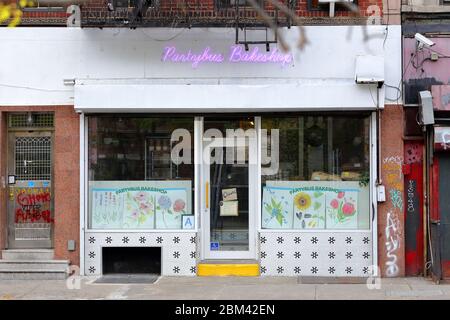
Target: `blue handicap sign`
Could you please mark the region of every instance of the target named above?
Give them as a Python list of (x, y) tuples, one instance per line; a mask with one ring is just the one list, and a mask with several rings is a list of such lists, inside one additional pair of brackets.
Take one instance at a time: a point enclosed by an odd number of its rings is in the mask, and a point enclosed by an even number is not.
[(219, 250), (219, 243), (217, 242), (211, 242), (210, 245), (210, 249), (213, 250)]

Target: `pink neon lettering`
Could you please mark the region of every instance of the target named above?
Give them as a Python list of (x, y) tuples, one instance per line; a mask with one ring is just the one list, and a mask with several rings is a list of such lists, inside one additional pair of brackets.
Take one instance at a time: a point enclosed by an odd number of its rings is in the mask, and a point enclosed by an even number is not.
[(165, 47), (162, 59), (163, 62), (190, 62), (193, 68), (197, 68), (200, 64), (205, 62), (220, 63), (224, 61), (224, 58), (222, 54), (214, 53), (211, 50), (211, 48), (207, 47), (200, 53), (193, 53), (190, 48), (186, 53), (181, 53), (177, 51), (175, 47)]
[[(228, 61), (234, 63), (240, 63), (244, 62), (249, 63), (278, 63), (284, 66), (292, 62), (293, 60), (292, 54), (285, 54), (276, 48), (269, 52), (262, 52), (258, 47), (254, 47), (250, 52), (245, 51), (242, 46), (234, 45), (230, 49)], [(222, 63), (225, 59), (223, 54), (219, 53), (214, 53), (210, 47), (206, 47), (199, 53), (193, 53), (191, 49), (186, 52), (180, 52), (173, 46), (164, 47), (164, 51), (162, 57), (162, 61), (165, 62), (190, 63), (193, 68), (197, 68), (200, 64), (209, 62), (210, 63)]]
[(230, 55), (229, 57), (229, 61), (234, 63), (238, 62), (259, 63), (268, 63), (266, 62), (275, 63), (281, 63), (283, 66), (292, 62), (292, 54), (283, 54), (276, 48), (269, 53), (260, 52), (259, 48), (255, 47), (249, 52), (244, 51), (242, 47), (237, 45), (231, 47)]

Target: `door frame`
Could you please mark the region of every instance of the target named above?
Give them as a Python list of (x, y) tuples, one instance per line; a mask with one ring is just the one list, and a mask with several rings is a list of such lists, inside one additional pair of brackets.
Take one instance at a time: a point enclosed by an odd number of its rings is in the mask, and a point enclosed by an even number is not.
[(220, 251), (210, 250), (210, 219), (209, 202), (209, 178), (209, 165), (204, 163), (203, 150), (204, 117), (200, 117), (196, 118), (198, 124), (195, 139), (197, 148), (196, 152), (199, 170), (198, 171), (200, 191), (200, 205), (198, 206), (200, 223), (200, 260), (214, 260), (218, 259), (223, 260), (246, 259), (257, 260), (257, 232), (260, 219), (259, 218), (258, 202), (259, 196), (260, 176), (259, 178), (260, 168), (260, 117), (254, 116), (254, 124), (255, 135), (254, 139), (249, 139), (249, 155), (252, 155), (252, 160), (257, 165), (251, 166), (249, 160), (248, 185), (249, 195), (248, 199), (249, 213), (249, 220), (248, 224), (249, 236), (249, 251)]
[[(54, 219), (54, 155), (54, 129), (50, 127), (32, 127), (28, 128), (8, 128), (7, 135), (7, 160), (6, 164), (7, 176), (11, 175), (15, 175), (15, 144), (13, 139), (18, 136), (46, 136), (50, 137), (50, 163), (51, 167), (50, 172), (50, 190), (51, 198), (50, 207), (51, 215)], [(46, 240), (13, 240), (14, 226), (13, 227), (14, 222), (10, 222), (14, 219), (14, 207), (11, 201), (12, 189), (14, 186), (7, 184), (6, 193), (7, 191), (6, 231), (7, 229), (5, 249), (52, 249), (54, 246), (54, 223), (51, 223), (50, 228), (50, 239)]]

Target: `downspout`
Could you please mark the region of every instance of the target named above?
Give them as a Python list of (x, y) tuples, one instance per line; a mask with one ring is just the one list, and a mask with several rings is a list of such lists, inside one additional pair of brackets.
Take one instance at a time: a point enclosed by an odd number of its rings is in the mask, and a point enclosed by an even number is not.
[(425, 157), (424, 162), (425, 172), (424, 181), (425, 179), (424, 194), (424, 205), (425, 209), (424, 214), (424, 232), (425, 246), (427, 249), (425, 257), (424, 255), (425, 262), (424, 267), (425, 275), (432, 274), (431, 269), (433, 262), (432, 249), (431, 244), (430, 221), (430, 203), (429, 199), (431, 178), (430, 178), (429, 143), (428, 131), (425, 125), (422, 128), (425, 138)]
[(377, 178), (376, 185), (377, 187), (381, 185), (382, 185), (381, 168), (382, 166), (381, 161), (381, 110), (379, 104), (379, 93), (381, 88), (383, 84), (380, 81), (377, 85), (377, 89), (376, 108), (377, 112), (376, 116), (377, 136)]
[[(431, 217), (431, 203), (430, 198), (432, 189), (433, 177), (432, 179), (433, 153), (433, 144), (434, 140), (432, 126), (424, 126), (425, 133), (426, 137), (426, 147), (427, 151), (426, 160), (426, 180), (426, 212), (427, 220), (426, 218), (427, 230), (426, 228), (427, 233), (429, 254), (429, 262), (427, 262), (431, 270), (431, 274), (433, 281), (437, 284), (439, 284), (442, 274), (440, 263), (440, 259), (437, 261), (435, 261), (435, 254), (440, 255), (440, 220), (433, 221)], [(431, 225), (436, 223), (436, 253), (433, 247), (433, 241), (431, 233)], [(437, 267), (434, 263), (438, 263)]]

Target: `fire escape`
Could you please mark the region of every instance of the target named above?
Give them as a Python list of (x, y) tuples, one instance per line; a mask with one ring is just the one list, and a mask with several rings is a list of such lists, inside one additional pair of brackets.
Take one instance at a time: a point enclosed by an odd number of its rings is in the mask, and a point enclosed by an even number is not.
[[(277, 33), (270, 32), (270, 29), (264, 21), (258, 22), (250, 21), (245, 18), (254, 14), (256, 10), (252, 7), (247, 5), (246, 1), (232, 0), (235, 4), (235, 17), (236, 21), (235, 23), (236, 39), (234, 43), (244, 45), (246, 51), (248, 51), (250, 45), (260, 45), (262, 44), (266, 46), (266, 51), (270, 51), (270, 44), (276, 44), (278, 40), (277, 37)], [(275, 9), (274, 17), (269, 17), (273, 22), (274, 26), (279, 27), (278, 14), (278, 9)], [(265, 1), (259, 0), (257, 4), (262, 8), (264, 8)]]
[[(204, 1), (144, 0), (105, 0), (105, 10), (95, 13), (88, 7), (82, 7), (82, 27), (126, 27), (131, 28), (160, 27), (183, 28), (208, 27), (234, 27), (236, 34), (236, 44), (242, 44), (247, 51), (251, 45), (265, 45), (267, 51), (271, 50), (270, 45), (278, 42), (278, 35), (272, 29), (284, 26), (291, 27), (292, 21), (288, 15), (279, 16), (279, 9), (275, 7), (270, 10), (265, 10), (268, 6), (268, 1), (262, 0), (249, 1), (245, 0), (214, 0), (214, 8), (206, 11)], [(297, 0), (283, 1), (290, 10), (296, 7)], [(258, 9), (253, 6), (251, 2), (256, 3), (259, 7)]]

